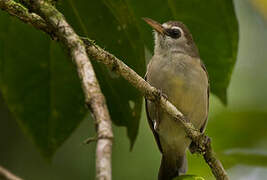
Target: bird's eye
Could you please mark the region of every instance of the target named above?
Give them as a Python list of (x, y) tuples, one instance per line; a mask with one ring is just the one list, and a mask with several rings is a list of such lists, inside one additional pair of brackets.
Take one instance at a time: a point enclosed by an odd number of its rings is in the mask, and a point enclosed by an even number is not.
[(167, 29), (166, 31), (168, 35), (169, 36), (175, 39), (179, 38), (180, 36), (181, 38), (181, 31), (180, 30), (175, 28), (176, 29)]

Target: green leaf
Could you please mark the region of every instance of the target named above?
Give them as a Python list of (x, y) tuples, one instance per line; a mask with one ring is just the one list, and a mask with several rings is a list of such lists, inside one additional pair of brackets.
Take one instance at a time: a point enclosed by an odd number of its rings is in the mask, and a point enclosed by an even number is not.
[[(232, 1), (225, 1), (181, 0), (177, 1), (173, 0), (166, 1), (162, 0), (108, 0), (92, 1), (89, 5), (87, 0), (81, 1), (68, 0), (59, 2), (58, 7), (63, 13), (79, 35), (91, 37), (101, 46), (121, 59), (143, 77), (145, 70), (145, 50), (153, 52), (153, 41), (152, 30), (142, 21), (140, 17), (150, 17), (160, 22), (171, 20), (180, 20), (187, 24), (191, 31), (200, 50), (201, 57), (205, 63), (209, 72), (211, 81), (211, 91), (226, 103), (226, 92), (230, 79), (231, 73), (235, 63), (238, 37), (238, 29)], [(50, 41), (49, 37), (43, 33), (12, 19), (1, 13), (0, 44), (0, 87), (7, 104), (24, 129), (46, 156), (50, 156), (57, 149), (76, 127), (86, 114), (83, 104), (83, 97), (76, 71), (71, 61), (56, 43)], [(142, 102), (142, 98), (138, 91), (103, 65), (93, 62), (100, 84), (106, 98), (113, 122), (117, 125), (127, 127), (127, 132), (132, 146), (137, 136)]]
[[(3, 63), (1, 75), (1, 89), (9, 107), (19, 121), (24, 130), (30, 135), (34, 142), (41, 150), (45, 156), (51, 156), (54, 152), (70, 134), (83, 118), (85, 114), (84, 103), (79, 81), (74, 67), (69, 58), (66, 57), (66, 52), (62, 52), (54, 42), (50, 42), (49, 37), (20, 22), (16, 21), (11, 23), (8, 27), (10, 30), (2, 37), (1, 42), (5, 42), (5, 56), (0, 59), (1, 63)], [(94, 38), (103, 47), (111, 47), (107, 49), (121, 58), (127, 60), (127, 64), (140, 74), (144, 75), (145, 71), (144, 50), (142, 41), (138, 38), (138, 32), (134, 22), (135, 20), (133, 16), (122, 19), (118, 22), (112, 12), (102, 3), (97, 2), (88, 7), (86, 1), (80, 2), (70, 1), (64, 2), (59, 8), (63, 7), (63, 12), (77, 31), (82, 35)], [(142, 98), (138, 91), (123, 79), (112, 72), (102, 65), (95, 63), (94, 64), (101, 87), (106, 97), (112, 119), (115, 124), (128, 127), (128, 135), (131, 141), (132, 147), (137, 135), (142, 103)], [(103, 19), (110, 24), (108, 32), (105, 23), (99, 24)], [(94, 13), (102, 11), (104, 12), (95, 18)], [(5, 16), (1, 22), (8, 21), (9, 18)], [(87, 27), (91, 32), (87, 34)], [(29, 96), (25, 94), (26, 89)], [(90, 27), (95, 27), (91, 31)], [(4, 69), (9, 69), (8, 73)], [(73, 122), (68, 124), (65, 122)], [(125, 9), (126, 13), (129, 11)], [(94, 17), (90, 19), (87, 17)]]
[[(245, 164), (252, 165), (267, 166), (267, 155), (265, 152), (266, 146), (263, 142), (267, 141), (266, 129), (267, 123), (266, 119), (267, 115), (267, 112), (257, 111), (252, 111), (241, 110), (236, 112), (224, 111), (211, 118), (215, 120), (208, 123), (207, 132), (210, 137), (215, 139), (213, 143), (214, 150), (218, 153), (219, 159), (223, 160), (224, 167), (230, 167), (237, 164)], [(261, 147), (261, 144), (265, 146)]]
[(41, 151), (44, 156), (50, 157), (71, 133), (85, 116), (85, 112), (83, 96), (76, 70), (71, 61), (65, 54), (56, 42), (50, 42), (49, 37), (29, 26), (20, 22), (14, 18), (4, 16), (1, 12), (0, 16), (1, 22), (7, 22), (1, 31), (0, 41), (2, 41), (0, 63), (1, 61), (0, 78), (0, 85), (3, 96), (7, 103), (10, 110), (16, 118), (23, 129), (30, 136), (33, 141)]
[[(88, 1), (81, 1), (67, 0), (58, 6), (63, 12), (70, 24), (74, 25), (75, 29), (80, 35), (89, 37), (96, 40), (96, 43), (103, 47), (108, 51), (114, 54), (125, 62), (129, 66), (142, 76), (145, 74), (144, 46), (137, 27), (136, 18), (131, 13), (126, 4), (122, 1), (92, 1), (88, 7)], [(125, 80), (114, 73), (101, 64), (93, 62), (99, 82), (107, 100), (108, 107), (111, 114), (112, 120), (116, 125), (127, 127), (127, 132), (131, 142), (131, 148), (137, 136), (142, 103), (142, 98), (139, 92), (134, 88)]]
[(216, 114), (208, 124), (207, 132), (210, 136), (216, 138), (213, 145), (216, 150), (222, 151), (231, 148), (245, 148), (252, 147), (259, 143), (259, 142), (267, 139), (267, 135), (265, 131), (267, 124), (266, 118), (267, 116), (267, 112), (257, 111), (252, 111), (240, 110), (236, 112), (224, 111), (221, 113)]
[(204, 178), (196, 175), (183, 175), (178, 177), (177, 177), (172, 180), (206, 180)]
[[(230, 82), (232, 71), (236, 61), (238, 37), (238, 25), (234, 10), (233, 2), (230, 0), (227, 1), (223, 0), (214, 1), (208, 0), (170, 0), (166, 1), (162, 0), (152, 0), (142, 1), (124, 0), (129, 3), (134, 13), (139, 20), (141, 17), (149, 17), (161, 23), (171, 20), (178, 20), (184, 22), (190, 30), (199, 49), (201, 58), (204, 62), (207, 68), (209, 74), (211, 87), (211, 92), (218, 96), (223, 103), (227, 104), (227, 88)], [(147, 47), (152, 51), (153, 47), (152, 42), (151, 28), (140, 20), (139, 21), (142, 35)]]
[[(238, 38), (238, 26), (234, 11), (233, 2), (229, 1), (220, 0), (218, 1), (207, 1), (209, 2), (197, 1), (200, 3), (193, 5), (195, 4), (190, 5), (195, 8), (191, 10), (191, 17), (184, 17), (184, 22), (188, 22), (188, 26), (191, 27), (195, 39), (200, 51), (201, 57), (206, 65), (209, 73), (211, 84), (211, 91), (221, 99), (223, 103), (227, 104), (227, 88), (230, 82), (232, 71), (236, 61)], [(203, 13), (204, 14), (201, 19), (198, 19), (199, 23), (195, 22), (194, 17), (197, 17)], [(177, 7), (176, 12), (182, 12), (181, 6), (175, 6)], [(203, 5), (204, 4), (209, 4), (208, 7)], [(176, 15), (179, 17), (180, 13)], [(195, 10), (199, 10), (198, 12)]]

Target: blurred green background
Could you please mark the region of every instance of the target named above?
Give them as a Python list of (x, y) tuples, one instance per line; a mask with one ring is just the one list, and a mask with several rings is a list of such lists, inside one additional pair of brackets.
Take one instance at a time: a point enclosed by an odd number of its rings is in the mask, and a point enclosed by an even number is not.
[[(215, 96), (211, 96), (211, 100), (209, 122), (207, 128), (207, 132), (213, 141), (213, 146), (218, 156), (226, 167), (231, 179), (238, 180), (261, 180), (266, 179), (267, 175), (267, 77), (266, 69), (267, 67), (267, 21), (262, 12), (258, 10), (257, 6), (253, 6), (250, 0), (235, 0), (235, 7), (239, 23), (240, 35), (238, 58), (232, 77), (231, 83), (228, 89), (228, 96), (229, 102), (227, 107), (223, 106)], [(55, 154), (54, 158), (50, 161), (43, 158), (39, 152), (25, 135), (21, 131), (16, 122), (12, 117), (1, 98), (0, 101), (0, 114), (1, 118), (0, 135), (0, 164), (26, 180), (54, 180), (63, 179), (67, 180), (74, 179), (86, 180), (95, 178), (95, 144), (83, 145), (82, 141), (88, 137), (95, 135), (94, 128), (92, 120), (83, 121), (72, 135)], [(145, 115), (143, 110), (139, 133), (135, 145), (131, 153), (129, 150), (129, 142), (126, 136), (126, 129), (122, 128), (114, 127), (115, 138), (113, 149), (113, 179), (118, 180), (134, 180), (138, 179), (143, 180), (156, 179), (158, 170), (160, 163), (160, 154), (157, 148), (151, 132), (146, 121)], [(213, 179), (210, 170), (203, 160), (201, 156), (188, 154), (189, 160), (189, 174), (196, 174), (202, 176), (206, 179)]]

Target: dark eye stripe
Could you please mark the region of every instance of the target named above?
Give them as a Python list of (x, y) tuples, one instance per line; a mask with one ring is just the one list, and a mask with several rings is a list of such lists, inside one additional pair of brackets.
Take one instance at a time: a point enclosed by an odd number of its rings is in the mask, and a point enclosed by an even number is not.
[(175, 29), (166, 29), (167, 35), (175, 39), (179, 38), (180, 36), (181, 38), (181, 31), (179, 29), (173, 28)]

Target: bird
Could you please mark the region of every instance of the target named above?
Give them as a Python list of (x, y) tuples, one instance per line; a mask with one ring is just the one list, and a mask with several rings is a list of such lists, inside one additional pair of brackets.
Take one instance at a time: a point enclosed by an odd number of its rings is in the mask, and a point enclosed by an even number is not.
[[(186, 120), (194, 125), (200, 132), (204, 132), (207, 122), (209, 107), (209, 80), (207, 71), (204, 64), (200, 58), (198, 49), (189, 30), (186, 25), (179, 21), (169, 21), (161, 24), (149, 18), (143, 18), (144, 21), (153, 28), (154, 34), (154, 54), (148, 64), (145, 79), (150, 85), (158, 89), (161, 93), (165, 97), (182, 112)], [(193, 151), (192, 147), (196, 147), (188, 136), (180, 123), (176, 121), (155, 102), (145, 99), (145, 105), (148, 122), (153, 133), (159, 149), (162, 155), (158, 176), (158, 180), (170, 180), (178, 176), (185, 174), (187, 170), (187, 163), (186, 152), (188, 149)]]

